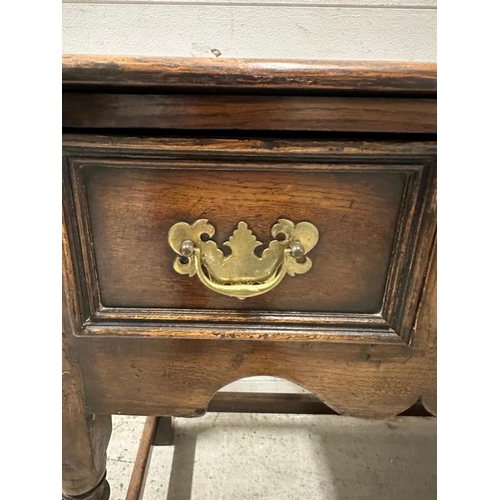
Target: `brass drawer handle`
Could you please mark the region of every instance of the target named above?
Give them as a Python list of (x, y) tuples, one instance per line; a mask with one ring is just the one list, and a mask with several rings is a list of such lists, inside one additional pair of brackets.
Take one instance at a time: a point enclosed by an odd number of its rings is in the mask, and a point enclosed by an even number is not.
[[(210, 239), (215, 233), (215, 228), (205, 219), (200, 219), (191, 224), (180, 222), (172, 226), (168, 234), (169, 245), (178, 255), (174, 262), (174, 270), (180, 274), (197, 275), (201, 282), (210, 289), (221, 294), (242, 299), (263, 294), (275, 288), (282, 280), (286, 274), (293, 275), (306, 273), (312, 267), (312, 260), (305, 255), (317, 244), (319, 236), (317, 228), (309, 222), (294, 223), (286, 219), (279, 219), (270, 232), (274, 238), (263, 252), (261, 258), (255, 254), (255, 248), (261, 245), (248, 227), (247, 222), (240, 221), (236, 230), (225, 244), (232, 251), (228, 257), (218, 247), (215, 241), (202, 239), (202, 235), (207, 235)], [(276, 239), (280, 234), (281, 238)]]

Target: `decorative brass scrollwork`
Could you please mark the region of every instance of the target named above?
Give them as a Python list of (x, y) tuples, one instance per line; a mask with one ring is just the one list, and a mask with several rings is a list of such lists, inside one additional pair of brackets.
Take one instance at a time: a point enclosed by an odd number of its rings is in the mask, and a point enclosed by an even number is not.
[(180, 274), (197, 275), (201, 282), (211, 290), (221, 294), (242, 299), (263, 294), (273, 289), (282, 281), (286, 274), (292, 276), (305, 273), (310, 270), (313, 261), (305, 255), (317, 244), (319, 237), (318, 229), (309, 222), (294, 223), (286, 219), (279, 219), (270, 231), (274, 238), (282, 237), (271, 241), (260, 257), (255, 254), (255, 249), (261, 244), (253, 234), (246, 222), (240, 221), (237, 228), (224, 246), (230, 247), (231, 253), (226, 257), (214, 241), (208, 238), (214, 237), (215, 229), (206, 219), (200, 219), (191, 224), (180, 222), (171, 227), (168, 236), (168, 241), (171, 247), (178, 255), (174, 262), (174, 270)]

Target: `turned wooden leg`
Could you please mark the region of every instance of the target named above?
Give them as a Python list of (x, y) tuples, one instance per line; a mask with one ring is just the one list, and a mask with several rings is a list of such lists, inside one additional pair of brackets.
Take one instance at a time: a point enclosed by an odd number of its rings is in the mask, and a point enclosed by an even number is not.
[(98, 416), (86, 414), (85, 409), (82, 382), (78, 368), (72, 361), (69, 348), (63, 333), (63, 371), (62, 384), (63, 392), (62, 423), (62, 479), (63, 499), (94, 500), (108, 500), (110, 492), (109, 485), (105, 478), (106, 468), (106, 450), (111, 433), (111, 416)]
[(90, 415), (85, 412), (83, 389), (80, 373), (70, 354), (70, 350), (63, 333), (63, 375), (62, 442), (63, 446), (62, 453), (63, 464), (62, 471), (62, 479), (63, 499), (94, 500), (108, 500), (110, 493), (109, 485), (105, 478), (106, 468), (106, 450), (111, 433), (111, 416)]
[(104, 477), (97, 487), (90, 491), (82, 495), (76, 495), (78, 496), (71, 495), (66, 495), (63, 490), (62, 496), (62, 500), (104, 500), (102, 499), (108, 500), (110, 497), (110, 487), (108, 482)]
[(66, 500), (109, 500), (110, 490), (106, 477), (106, 450), (111, 435), (112, 423), (110, 415), (91, 415), (86, 412), (84, 389), (76, 345), (76, 334), (81, 328), (81, 309), (78, 304), (78, 293), (75, 287), (76, 280), (70, 255), (66, 224), (63, 224), (63, 305), (62, 366), (62, 491), (62, 498)]
[[(62, 479), (63, 500), (108, 500), (110, 493), (109, 485), (105, 478), (106, 472), (106, 450), (111, 435), (112, 423), (110, 415), (89, 415), (85, 409), (85, 399), (82, 380), (77, 357), (72, 345), (74, 338), (73, 334), (67, 332), (71, 330), (71, 320), (67, 314), (63, 314), (62, 361)], [(66, 301), (63, 301), (63, 311), (67, 312)]]

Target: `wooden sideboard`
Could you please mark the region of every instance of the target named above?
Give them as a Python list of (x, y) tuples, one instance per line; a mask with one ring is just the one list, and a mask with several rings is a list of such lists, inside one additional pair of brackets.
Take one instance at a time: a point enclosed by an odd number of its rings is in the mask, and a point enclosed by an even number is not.
[(112, 414), (160, 416), (202, 416), (218, 389), (245, 376), (270, 375), (290, 380), (306, 388), (338, 414), (380, 418), (398, 415), (419, 401), (431, 414), (436, 414), (436, 72), (435, 64), (405, 63), (170, 59), (64, 56), (63, 71), (63, 499), (104, 500), (110, 495), (105, 473)]

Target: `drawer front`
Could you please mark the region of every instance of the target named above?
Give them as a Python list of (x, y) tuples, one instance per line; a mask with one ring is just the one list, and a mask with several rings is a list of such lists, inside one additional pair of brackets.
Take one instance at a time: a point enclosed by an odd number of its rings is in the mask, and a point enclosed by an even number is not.
[[(280, 327), (285, 337), (315, 334), (322, 339), (370, 338), (383, 342), (410, 342), (413, 321), (435, 230), (435, 151), (433, 143), (379, 143), (217, 140), (76, 138), (68, 137), (65, 142), (68, 194), (75, 212), (75, 233), (82, 254), (81, 291), (87, 298), (88, 333), (109, 333), (110, 325), (122, 321), (132, 325), (157, 324), (180, 326), (162, 329), (161, 334), (187, 335), (209, 323), (217, 325), (209, 331), (237, 337), (245, 328), (251, 337), (252, 324), (260, 326), (257, 335), (280, 335)], [(167, 241), (170, 228), (181, 221), (190, 224), (205, 218), (216, 230), (211, 239), (229, 255), (226, 243), (242, 220), (264, 246), (257, 247), (257, 254), (274, 239), (270, 229), (281, 219), (312, 223), (318, 230), (319, 240), (308, 255), (313, 265), (306, 274), (287, 275), (272, 291), (242, 300), (213, 292), (196, 277), (174, 271), (176, 255)]]

